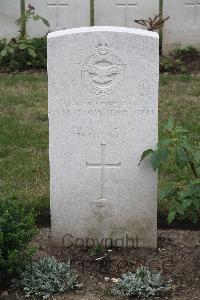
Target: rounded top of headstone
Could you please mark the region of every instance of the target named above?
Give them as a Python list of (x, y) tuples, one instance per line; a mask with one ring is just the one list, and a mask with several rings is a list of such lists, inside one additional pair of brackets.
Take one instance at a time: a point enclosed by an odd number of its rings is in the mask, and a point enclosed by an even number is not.
[(141, 29), (131, 28), (125, 27), (105, 26), (94, 26), (92, 27), (84, 27), (68, 29), (56, 31), (49, 33), (47, 37), (48, 39), (53, 38), (59, 37), (67, 35), (83, 33), (98, 32), (107, 32), (124, 33), (128, 33), (143, 36), (148, 36), (154, 38), (159, 39), (159, 37), (158, 33)]

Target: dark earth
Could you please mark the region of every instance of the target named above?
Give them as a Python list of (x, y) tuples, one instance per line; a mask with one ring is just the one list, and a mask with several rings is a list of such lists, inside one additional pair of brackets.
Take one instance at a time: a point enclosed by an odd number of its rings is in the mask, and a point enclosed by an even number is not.
[[(184, 74), (182, 73), (189, 74), (199, 74), (200, 72), (200, 53), (195, 53), (197, 54), (191, 53), (182, 57), (181, 55), (174, 58), (172, 54), (167, 57), (164, 57), (160, 56), (160, 73), (165, 73), (165, 72), (173, 74)], [(168, 59), (168, 62), (170, 62), (170, 68), (166, 71), (164, 66), (162, 65), (162, 61)]]
[(178, 230), (177, 229), (163, 230), (158, 231), (158, 249), (117, 249), (103, 250), (98, 253), (91, 253), (92, 249), (70, 247), (61, 249), (52, 246), (50, 240), (50, 228), (42, 228), (39, 234), (33, 242), (39, 248), (35, 259), (48, 255), (54, 256), (61, 261), (66, 261), (70, 260), (73, 268), (79, 276), (79, 281), (83, 284), (83, 288), (72, 295), (59, 295), (54, 297), (54, 299), (65, 300), (63, 299), (74, 300), (98, 300), (121, 299), (127, 299), (110, 295), (109, 291), (113, 283), (113, 278), (119, 278), (124, 273), (130, 271), (134, 272), (141, 264), (149, 267), (153, 270), (162, 271), (163, 278), (167, 280), (171, 278), (173, 287), (171, 294), (161, 298), (157, 297), (153, 299), (191, 300), (200, 299), (200, 231)]
[[(139, 266), (144, 265), (149, 267), (153, 270), (162, 271), (162, 275), (165, 280), (171, 279), (173, 287), (171, 294), (165, 296), (161, 298), (157, 297), (153, 299), (190, 300), (200, 300), (200, 231), (178, 230), (177, 229), (163, 230), (158, 231), (158, 249), (109, 249), (100, 251), (100, 253), (93, 253), (91, 248), (76, 248), (72, 246), (69, 248), (56, 248), (51, 245), (50, 232), (50, 228), (42, 228), (32, 243), (37, 245), (38, 249), (37, 253), (34, 259), (37, 259), (47, 255), (54, 256), (59, 260), (64, 261), (70, 260), (73, 268), (79, 276), (79, 282), (83, 283), (83, 288), (72, 295), (65, 294), (61, 295), (57, 295), (51, 299), (62, 300), (99, 300), (128, 299), (110, 295), (110, 289), (113, 284), (113, 279), (117, 279), (124, 273), (129, 271), (134, 272)], [(7, 291), (0, 299), (6, 300), (25, 299), (18, 293), (6, 295)]]

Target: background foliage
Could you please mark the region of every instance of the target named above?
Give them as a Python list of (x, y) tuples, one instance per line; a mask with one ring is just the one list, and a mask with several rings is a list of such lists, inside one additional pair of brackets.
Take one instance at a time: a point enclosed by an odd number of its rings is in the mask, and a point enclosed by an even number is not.
[(42, 38), (37, 38), (31, 39), (27, 38), (23, 39), (20, 38), (12, 39), (9, 42), (4, 39), (0, 41), (0, 65), (3, 71), (7, 72), (22, 71), (31, 69), (46, 70), (47, 58), (47, 41), (46, 36)]
[(167, 199), (172, 200), (169, 207), (168, 220), (170, 224), (175, 218), (175, 217), (192, 221), (193, 223), (197, 223), (200, 219), (200, 144), (194, 147), (190, 144), (189, 137), (189, 131), (180, 126), (178, 126), (173, 118), (169, 116), (168, 122), (162, 127), (165, 135), (164, 138), (161, 138), (158, 144), (158, 148), (156, 150), (148, 149), (143, 152), (140, 163), (148, 156), (153, 169), (161, 171), (162, 169), (162, 165), (169, 161), (174, 164), (178, 171), (167, 183), (167, 180), (160, 191), (159, 200)]
[(1, 200), (0, 203), (0, 287), (4, 285), (8, 285), (11, 279), (19, 275), (20, 272), (22, 271), (34, 252), (34, 249), (27, 245), (31, 239), (32, 239), (37, 232), (35, 225), (35, 219), (33, 213), (27, 211), (22, 204), (14, 198), (8, 198), (10, 199)]

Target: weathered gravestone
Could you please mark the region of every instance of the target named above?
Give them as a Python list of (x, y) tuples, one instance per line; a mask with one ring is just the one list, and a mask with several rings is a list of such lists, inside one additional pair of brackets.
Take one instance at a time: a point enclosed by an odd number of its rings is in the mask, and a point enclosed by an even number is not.
[(164, 0), (163, 3), (163, 12), (164, 16), (170, 16), (170, 19), (166, 23), (163, 29), (163, 54), (168, 54), (172, 50), (178, 47), (184, 47), (190, 45), (200, 49), (200, 0)]
[(135, 246), (156, 247), (157, 235), (157, 225), (156, 221), (157, 209), (157, 175), (153, 172), (148, 159), (138, 166), (142, 152), (150, 147), (155, 147), (157, 142), (157, 111), (159, 64), (159, 45), (157, 33), (134, 29), (111, 27), (92, 27), (59, 31), (48, 35), (48, 75), (49, 89), (50, 163), (51, 207), (52, 229), (54, 242), (59, 244), (92, 245), (98, 241), (104, 245), (112, 243), (121, 246)]
[(118, 26), (124, 26), (138, 28), (142, 28), (142, 26), (134, 22), (135, 19), (147, 19), (154, 16), (159, 13), (159, 0), (108, 0), (94, 0), (95, 16), (95, 25)]

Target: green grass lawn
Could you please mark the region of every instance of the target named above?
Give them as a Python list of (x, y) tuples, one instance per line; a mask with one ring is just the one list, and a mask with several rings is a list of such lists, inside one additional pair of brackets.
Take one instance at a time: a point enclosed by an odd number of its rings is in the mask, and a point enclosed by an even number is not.
[[(48, 128), (47, 105), (47, 76), (44, 74), (39, 74), (29, 75), (21, 74), (19, 75), (0, 75), (0, 176), (0, 199), (14, 195), (21, 199), (29, 207), (35, 206), (44, 214), (48, 217), (49, 199), (49, 177), (48, 154)], [(175, 116), (177, 122), (188, 129), (192, 132), (191, 138), (193, 143), (200, 143), (200, 77), (192, 77), (188, 75), (168, 75), (166, 76), (161, 76), (160, 85), (159, 118), (161, 124), (167, 120), (169, 115)], [(164, 167), (160, 176), (160, 182), (164, 181), (168, 177), (176, 172), (173, 166), (169, 164)]]
[(15, 195), (25, 202), (28, 206), (36, 206), (43, 211), (49, 207), (49, 177), (48, 154), (48, 128), (47, 105), (47, 79), (46, 75), (37, 75), (4, 75), (0, 76), (0, 131), (0, 198), (11, 196)]

